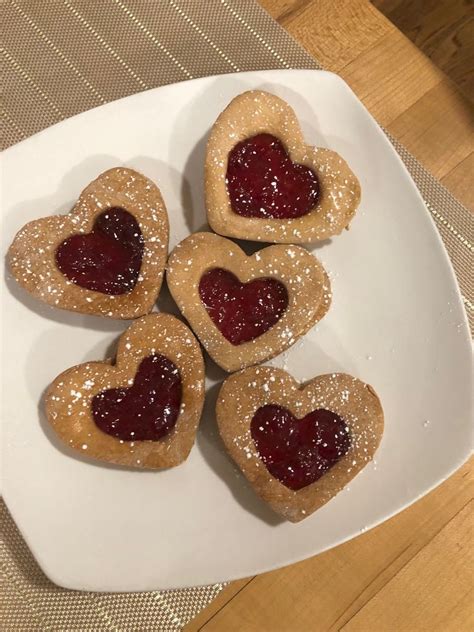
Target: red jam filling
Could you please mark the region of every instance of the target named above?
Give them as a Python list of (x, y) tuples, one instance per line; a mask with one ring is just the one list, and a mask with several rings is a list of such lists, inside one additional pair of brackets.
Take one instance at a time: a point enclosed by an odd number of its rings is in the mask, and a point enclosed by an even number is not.
[(326, 409), (317, 409), (301, 419), (296, 419), (289, 410), (277, 405), (266, 405), (257, 410), (251, 422), (251, 434), (259, 454), (270, 474), (291, 490), (299, 490), (317, 481), (349, 451), (351, 440), (345, 421), (336, 414)]
[(317, 175), (308, 167), (292, 162), (282, 142), (271, 134), (261, 133), (238, 143), (229, 153), (226, 180), (232, 209), (236, 214), (247, 217), (286, 219), (298, 218), (307, 214), (318, 202), (320, 195), (320, 185)]
[(138, 279), (144, 248), (144, 240), (139, 226), (133, 215), (121, 208), (114, 207), (106, 210), (98, 216), (90, 233), (73, 235), (61, 243), (56, 251), (56, 263), (60, 271), (72, 282), (87, 289), (110, 295), (120, 295), (132, 291)]
[(92, 401), (92, 411), (94, 420), (99, 429), (108, 434), (124, 441), (157, 441), (169, 433), (176, 424), (179, 414), (182, 396), (182, 383), (179, 370), (171, 360), (160, 354), (155, 354), (145, 358), (140, 364), (132, 386), (128, 388), (115, 388), (103, 391), (95, 396)]
[(200, 297), (211, 319), (225, 338), (234, 345), (239, 345), (257, 338), (272, 327), (282, 316), (288, 305), (288, 294), (285, 286), (280, 281), (270, 278), (259, 278), (246, 283), (241, 283), (233, 273), (220, 268), (215, 268), (206, 272), (200, 279), (199, 288)]

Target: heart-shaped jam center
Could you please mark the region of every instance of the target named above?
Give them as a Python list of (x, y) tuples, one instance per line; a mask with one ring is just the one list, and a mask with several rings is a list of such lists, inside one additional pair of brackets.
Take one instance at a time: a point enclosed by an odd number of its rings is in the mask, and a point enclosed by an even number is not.
[(114, 207), (105, 211), (98, 216), (90, 233), (73, 235), (60, 244), (56, 252), (56, 263), (60, 271), (72, 282), (87, 289), (111, 295), (118, 295), (130, 292), (134, 287), (138, 278), (144, 250), (144, 240), (139, 226), (133, 215), (121, 208)]
[(282, 316), (288, 305), (288, 293), (285, 286), (280, 281), (270, 278), (259, 278), (246, 283), (241, 283), (235, 275), (227, 270), (219, 268), (215, 268), (206, 272), (200, 279), (199, 288), (200, 297), (211, 319), (225, 338), (234, 345), (239, 345), (257, 338), (271, 328)]
[(298, 490), (318, 480), (348, 452), (351, 442), (347, 427), (343, 419), (333, 412), (325, 409), (317, 409), (301, 419), (295, 418), (291, 412), (285, 408), (277, 405), (266, 405), (257, 410), (251, 422), (251, 434), (261, 459), (272, 476), (276, 478), (289, 489)]
[(140, 364), (132, 386), (128, 388), (115, 388), (103, 391), (95, 396), (92, 401), (92, 411), (95, 424), (104, 432), (125, 441), (140, 441), (144, 440), (157, 441), (169, 433), (175, 425), (179, 414), (182, 395), (182, 383), (179, 370), (171, 360), (160, 354), (155, 354), (145, 358)]
[(239, 215), (249, 217), (285, 219), (297, 218), (306, 214), (317, 204), (320, 193), (320, 185), (317, 175), (308, 167), (292, 162), (282, 142), (272, 134), (262, 133), (237, 143), (229, 153), (226, 180), (232, 210)]

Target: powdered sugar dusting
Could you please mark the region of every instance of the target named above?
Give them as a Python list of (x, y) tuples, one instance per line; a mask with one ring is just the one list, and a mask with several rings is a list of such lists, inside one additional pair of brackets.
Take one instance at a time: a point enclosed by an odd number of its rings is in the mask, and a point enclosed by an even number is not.
[[(11, 271), (17, 281), (40, 300), (59, 308), (117, 318), (133, 318), (149, 312), (155, 301), (160, 288), (168, 247), (168, 222), (166, 210), (158, 188), (144, 176), (130, 169), (116, 168), (103, 173), (84, 190), (70, 214), (63, 216), (53, 216), (31, 222), (20, 230), (10, 248), (8, 258)], [(109, 295), (87, 289), (71, 282), (58, 269), (55, 258), (57, 247), (73, 234), (85, 234), (90, 232), (98, 216), (105, 210), (114, 207), (125, 208), (137, 221), (144, 239), (144, 248), (138, 281), (133, 290), (122, 295)]]
[[(300, 246), (269, 246), (248, 257), (234, 242), (210, 233), (195, 233), (179, 244), (173, 251), (168, 261), (167, 272), (168, 286), (181, 312), (187, 319), (210, 355), (226, 370), (235, 370), (270, 358), (287, 349), (325, 314), (331, 301), (329, 280), (322, 266), (316, 258)], [(248, 283), (257, 279), (275, 279), (284, 285), (288, 294), (287, 307), (277, 322), (262, 334), (242, 344), (233, 345), (222, 334), (209, 315), (199, 290), (201, 280), (206, 272), (215, 269), (223, 269), (235, 275), (241, 283)], [(234, 300), (229, 296), (222, 296), (223, 301)]]
[[(176, 465), (185, 458), (192, 446), (204, 399), (204, 368), (202, 356), (198, 343), (188, 328), (182, 322), (167, 314), (154, 314), (137, 319), (122, 336), (119, 343), (117, 360), (115, 364), (108, 362), (89, 362), (70, 369), (58, 377), (49, 389), (46, 401), (47, 416), (54, 429), (63, 441), (76, 450), (85, 450), (82, 445), (87, 445), (87, 454), (93, 458), (134, 467), (160, 468)], [(175, 427), (160, 440), (123, 440), (104, 432), (96, 425), (92, 411), (92, 403), (95, 397), (114, 388), (116, 393), (116, 404), (120, 405), (123, 390), (133, 385), (137, 370), (145, 359), (155, 358), (156, 354), (168, 360), (168, 364), (179, 372), (182, 387), (178, 418)], [(149, 391), (149, 396), (153, 399), (153, 391)]]
[[(346, 485), (366, 464), (372, 460), (383, 430), (383, 413), (378, 398), (371, 387), (350, 375), (335, 373), (314, 378), (303, 386), (299, 385), (283, 370), (270, 367), (253, 367), (228, 378), (221, 391), (221, 399), (217, 408), (219, 429), (229, 452), (260, 494), (280, 513), (292, 520), (300, 520), (326, 502)], [(338, 415), (346, 424), (344, 431), (350, 435), (350, 446), (346, 454), (316, 482), (296, 491), (287, 488), (271, 475), (263, 463), (251, 434), (251, 423), (257, 410), (269, 405), (276, 405), (290, 411), (298, 420), (315, 411), (322, 409)], [(322, 443), (322, 448), (328, 447)]]
[[(303, 243), (320, 240), (338, 234), (348, 225), (356, 210), (360, 199), (360, 187), (357, 179), (343, 159), (336, 153), (330, 150), (305, 145), (296, 115), (289, 105), (274, 95), (260, 91), (248, 91), (236, 97), (218, 118), (211, 132), (206, 157), (206, 202), (209, 222), (214, 230), (220, 234), (243, 239), (261, 240), (278, 243)], [(232, 210), (228, 192), (229, 182), (226, 175), (230, 153), (239, 143), (263, 133), (272, 135), (282, 143), (293, 161), (315, 173), (320, 183), (321, 193), (314, 207), (303, 216), (290, 219), (274, 219), (263, 206), (260, 210), (261, 217), (243, 217)], [(268, 191), (269, 201), (278, 191), (278, 179), (268, 177)]]

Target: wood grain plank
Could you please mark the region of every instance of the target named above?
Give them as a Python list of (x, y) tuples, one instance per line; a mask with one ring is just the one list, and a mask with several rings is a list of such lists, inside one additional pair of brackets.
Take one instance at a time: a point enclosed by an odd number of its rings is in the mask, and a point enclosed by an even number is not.
[(387, 126), (443, 80), (444, 74), (435, 66), (407, 39), (398, 32), (390, 32), (341, 69), (340, 73), (358, 96), (381, 125)]
[[(472, 630), (474, 622), (474, 547), (472, 547), (474, 504), (471, 500), (425, 548), (421, 551), (363, 608), (341, 629), (347, 632), (366, 632), (370, 630), (396, 630), (400, 632), (428, 629), (427, 622), (432, 622), (429, 626), (429, 630), (450, 631)], [(423, 586), (423, 590), (415, 590), (415, 586)]]
[(270, 13), (272, 17), (282, 25), (289, 22), (291, 18), (293, 18), (297, 16), (311, 4), (313, 3), (313, 0), (259, 0), (259, 3)]
[(357, 56), (389, 32), (397, 32), (391, 23), (387, 20), (366, 0), (350, 0), (343, 3), (332, 0), (313, 0), (305, 5), (271, 0), (260, 0), (260, 4), (291, 33), (306, 50), (322, 62), (328, 70), (338, 71)]
[(403, 568), (473, 497), (474, 487), (472, 472), (474, 461), (467, 464), (439, 488), (411, 507), (383, 525), (337, 548), (295, 565), (256, 577), (249, 585), (244, 588), (202, 628), (206, 632), (247, 630), (265, 632), (285, 630), (337, 630), (347, 622)]
[(425, 57), (415, 46), (376, 11), (369, 2), (358, 1), (349, 3), (351, 11), (339, 11), (337, 3), (325, 0), (302, 5), (299, 1), (279, 0), (261, 0), (261, 4), (313, 55), (329, 70), (338, 71), (381, 124), (387, 125), (428, 91), (444, 79), (444, 74)]
[(474, 26), (473, 5), (471, 0), (372, 0), (374, 5), (381, 11), (426, 55), (472, 100), (474, 100), (474, 66), (472, 62), (474, 58)]
[(444, 80), (424, 94), (418, 101), (409, 107), (388, 126), (389, 131), (409, 149), (436, 177), (441, 178), (447, 174), (470, 155), (474, 144), (474, 106), (460, 94), (450, 81)]
[(228, 584), (211, 603), (186, 625), (182, 632), (199, 632), (203, 627), (207, 623), (246, 586), (252, 581), (253, 577), (234, 581)]
[(445, 42), (434, 51), (431, 57), (459, 87), (464, 94), (474, 103), (474, 19), (471, 17), (468, 21), (464, 21), (456, 26), (455, 30)]

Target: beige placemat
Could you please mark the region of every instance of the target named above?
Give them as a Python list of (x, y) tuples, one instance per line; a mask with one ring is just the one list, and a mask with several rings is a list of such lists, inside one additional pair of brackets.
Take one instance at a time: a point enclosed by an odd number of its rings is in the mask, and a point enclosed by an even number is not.
[[(252, 0), (4, 0), (0, 1), (2, 25), (2, 148), (7, 147), (65, 118), (123, 96), (165, 84), (212, 74), (276, 68), (321, 68), (320, 64), (309, 55)], [(224, 584), (192, 589), (130, 594), (82, 593), (60, 589), (47, 580), (32, 557), (3, 504), (0, 508), (0, 629), (5, 631), (62, 630), (169, 631), (178, 631), (219, 593)], [(391, 140), (412, 174), (434, 218), (454, 265), (470, 320), (473, 326), (472, 238), (474, 231), (473, 216), (398, 143)]]

